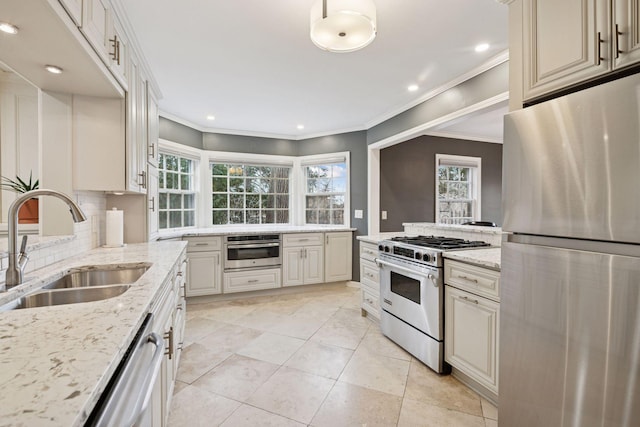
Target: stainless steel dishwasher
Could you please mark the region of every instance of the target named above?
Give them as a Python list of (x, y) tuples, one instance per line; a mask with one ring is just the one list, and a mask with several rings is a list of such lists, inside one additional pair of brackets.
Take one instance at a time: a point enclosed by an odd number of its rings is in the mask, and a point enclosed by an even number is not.
[(153, 314), (148, 314), (128, 351), (102, 396), (89, 418), (85, 426), (110, 427), (125, 427), (150, 425), (150, 412), (151, 408), (149, 404), (154, 385), (158, 377), (164, 351), (164, 340), (160, 335), (153, 331)]

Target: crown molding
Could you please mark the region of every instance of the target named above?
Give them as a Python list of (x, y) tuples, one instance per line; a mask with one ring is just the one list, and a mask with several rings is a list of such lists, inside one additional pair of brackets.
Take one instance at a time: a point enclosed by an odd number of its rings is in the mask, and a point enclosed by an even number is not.
[(432, 132), (428, 131), (423, 135), (430, 136), (459, 139), (464, 140), (483, 142), (490, 143), (502, 144), (503, 140), (499, 138), (485, 137), (487, 136), (470, 135), (463, 133), (457, 132), (435, 131)]

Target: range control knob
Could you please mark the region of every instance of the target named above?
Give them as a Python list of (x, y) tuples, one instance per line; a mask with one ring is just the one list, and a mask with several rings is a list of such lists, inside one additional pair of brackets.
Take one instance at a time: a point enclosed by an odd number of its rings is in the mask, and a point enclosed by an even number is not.
[(426, 262), (431, 262), (432, 260), (432, 258), (430, 254), (424, 254), (423, 259)]
[(386, 252), (390, 252), (390, 247), (388, 246), (384, 246), (384, 251)]
[(384, 246), (382, 245), (378, 245), (378, 249), (379, 251), (383, 251), (384, 250)]

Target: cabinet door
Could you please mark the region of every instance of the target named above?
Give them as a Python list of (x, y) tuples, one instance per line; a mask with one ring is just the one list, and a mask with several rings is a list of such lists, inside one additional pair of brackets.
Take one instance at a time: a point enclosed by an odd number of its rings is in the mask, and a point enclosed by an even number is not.
[(108, 40), (109, 44), (108, 48), (109, 58), (109, 67), (113, 74), (125, 91), (128, 90), (129, 58), (129, 42), (126, 36), (124, 29), (115, 15), (116, 14), (111, 14), (112, 19), (111, 32)]
[(105, 64), (109, 64), (109, 39), (112, 32), (110, 28), (111, 22), (109, 5), (106, 0), (83, 0), (83, 16), (81, 30), (89, 42)]
[(193, 296), (218, 294), (221, 293), (221, 251), (214, 251), (212, 252), (205, 252), (189, 253), (188, 274), (186, 288), (187, 297)]
[(613, 5), (614, 9), (613, 14), (614, 18), (613, 39), (613, 54), (615, 67), (621, 67), (630, 65), (640, 61), (640, 0), (614, 0)]
[(283, 286), (296, 286), (304, 284), (304, 260), (302, 255), (304, 249), (299, 247), (294, 247), (292, 248), (285, 248), (282, 250), (283, 256)]
[(146, 82), (141, 70), (138, 58), (132, 54), (130, 58), (129, 79), (129, 85), (127, 93), (127, 104), (128, 108), (127, 115), (127, 144), (126, 148), (127, 158), (127, 182), (129, 191), (140, 192), (146, 192), (147, 181), (145, 164), (146, 166), (147, 124), (147, 119)]
[(610, 69), (611, 65), (609, 50), (610, 35), (609, 12), (609, 2), (605, 0), (524, 0), (523, 5), (524, 18), (523, 23), (524, 99), (529, 100), (584, 81), (604, 73)]
[(77, 26), (80, 27), (82, 24), (82, 0), (60, 0), (60, 2), (69, 15)]
[(324, 255), (323, 257), (324, 250), (323, 246), (310, 246), (304, 248), (304, 284), (309, 284), (322, 283), (324, 278)]
[(455, 367), (492, 391), (498, 394), (498, 375), (497, 371), (498, 363), (498, 337), (499, 305), (492, 301), (445, 285), (445, 360)]
[(150, 164), (147, 167), (147, 176), (148, 182), (147, 197), (148, 205), (147, 203), (148, 227), (148, 240), (152, 241), (157, 239), (159, 232), (158, 207), (158, 195), (159, 197), (158, 188), (158, 168)]
[(325, 274), (324, 281), (329, 282), (351, 280), (352, 276), (352, 232), (333, 232), (329, 233), (325, 233)]
[(159, 128), (159, 117), (158, 102), (147, 81), (147, 130), (148, 128), (147, 135), (148, 140), (147, 147), (147, 161), (151, 164), (157, 167), (159, 155), (158, 152)]

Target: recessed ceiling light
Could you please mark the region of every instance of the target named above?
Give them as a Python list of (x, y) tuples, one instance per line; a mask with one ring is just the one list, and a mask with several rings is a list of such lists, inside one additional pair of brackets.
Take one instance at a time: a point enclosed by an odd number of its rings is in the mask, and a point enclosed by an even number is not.
[(46, 65), (45, 68), (47, 71), (53, 74), (61, 74), (63, 71), (63, 69), (57, 66), (53, 65)]
[(488, 50), (490, 46), (488, 43), (481, 43), (476, 46), (475, 49), (476, 52), (483, 52)]
[(206, 119), (211, 121), (215, 120), (215, 116), (213, 115), (207, 115)]
[(0, 22), (0, 31), (1, 31), (8, 34), (17, 34), (18, 32), (18, 27), (6, 22)]
[(413, 92), (417, 91), (419, 89), (418, 85), (414, 84), (411, 85), (407, 87), (408, 91)]
[(299, 130), (303, 130), (305, 128), (303, 124), (299, 124), (298, 126), (297, 124), (297, 129)]

